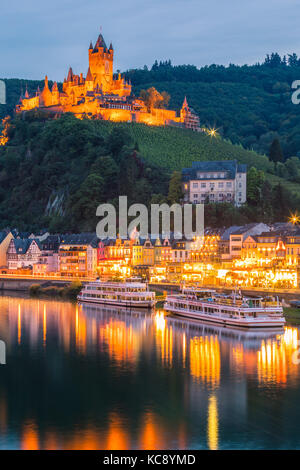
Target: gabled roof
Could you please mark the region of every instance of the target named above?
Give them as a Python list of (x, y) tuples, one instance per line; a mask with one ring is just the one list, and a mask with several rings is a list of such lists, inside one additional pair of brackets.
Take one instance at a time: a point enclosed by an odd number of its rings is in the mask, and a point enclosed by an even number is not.
[[(225, 172), (227, 178), (232, 179), (236, 177), (236, 172), (242, 173), (246, 173), (247, 169), (247, 165), (243, 164), (239, 164), (236, 160), (225, 160), (221, 161), (202, 161), (192, 162), (192, 168), (183, 168), (182, 175), (183, 181), (187, 181), (191, 179), (198, 179), (197, 174), (199, 172), (203, 173), (210, 172)], [(214, 177), (210, 177), (207, 179), (214, 179)]]
[(0, 245), (7, 236), (9, 232), (5, 231), (0, 231)]
[(25, 238), (27, 239), (21, 239), (17, 238), (19, 239), (13, 239), (13, 244), (14, 242), (16, 252), (19, 254), (25, 254), (28, 250), (33, 240), (31, 239)]
[(87, 233), (75, 234), (71, 234), (63, 235), (60, 245), (90, 245), (94, 248), (96, 248), (98, 244), (98, 239), (95, 233), (91, 233)]
[(230, 235), (241, 235), (247, 232), (253, 228), (257, 225), (259, 224), (257, 223), (252, 223), (248, 224), (238, 227), (236, 230), (232, 231)]
[(230, 235), (236, 230), (237, 230), (241, 228), (241, 226), (231, 226), (225, 230), (221, 236), (221, 240), (225, 241), (229, 241)]
[(58, 250), (59, 245), (62, 239), (62, 235), (49, 235), (46, 239), (41, 242), (42, 249), (45, 250), (54, 250), (54, 251)]

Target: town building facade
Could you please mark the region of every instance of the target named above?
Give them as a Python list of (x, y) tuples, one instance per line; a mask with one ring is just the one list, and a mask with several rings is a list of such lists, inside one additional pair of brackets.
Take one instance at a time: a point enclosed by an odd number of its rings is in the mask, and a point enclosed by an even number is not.
[(61, 276), (80, 277), (92, 276), (96, 273), (97, 265), (97, 255), (98, 239), (94, 233), (84, 233), (82, 234), (75, 234), (63, 236), (59, 246), (59, 269)]
[(211, 203), (230, 202), (239, 207), (246, 202), (247, 178), (247, 169), (246, 165), (237, 163), (237, 161), (223, 160), (225, 161), (213, 161), (193, 162), (191, 168), (184, 168), (182, 171), (184, 202), (189, 202), (194, 204), (199, 203)]
[(24, 268), (28, 268), (33, 269), (34, 264), (38, 263), (40, 257), (42, 252), (42, 248), (39, 239), (25, 239), (13, 238), (10, 242), (7, 251), (7, 265), (9, 270), (16, 270)]

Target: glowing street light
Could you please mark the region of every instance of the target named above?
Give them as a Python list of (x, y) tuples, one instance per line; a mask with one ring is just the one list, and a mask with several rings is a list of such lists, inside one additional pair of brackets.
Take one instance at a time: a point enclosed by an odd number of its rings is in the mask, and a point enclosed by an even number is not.
[(211, 137), (217, 137), (219, 136), (218, 131), (218, 129), (213, 127), (208, 127), (210, 128), (205, 128), (204, 130), (208, 136), (209, 135)]
[(300, 222), (300, 216), (297, 214), (292, 214), (289, 219), (289, 222), (293, 224), (294, 225), (299, 224)]

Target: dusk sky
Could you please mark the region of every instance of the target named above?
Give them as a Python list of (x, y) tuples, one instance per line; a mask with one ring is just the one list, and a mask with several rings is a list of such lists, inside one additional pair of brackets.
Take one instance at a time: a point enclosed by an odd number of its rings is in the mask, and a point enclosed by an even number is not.
[(121, 0), (52, 0), (46, 3), (39, 0), (0, 0), (0, 77), (9, 78), (42, 79), (46, 73), (50, 79), (62, 81), (70, 64), (75, 73), (86, 73), (88, 64), (88, 56), (87, 52), (90, 40), (95, 42), (101, 26), (104, 37), (108, 44), (112, 41), (115, 51), (115, 69), (125, 70), (129, 68), (151, 66), (155, 60), (171, 59), (173, 64), (193, 64), (199, 67), (207, 64), (252, 63), (263, 60), (266, 54), (276, 51), (282, 54), (295, 52), (300, 54), (300, 37), (299, 30), (300, 4), (299, 0)]

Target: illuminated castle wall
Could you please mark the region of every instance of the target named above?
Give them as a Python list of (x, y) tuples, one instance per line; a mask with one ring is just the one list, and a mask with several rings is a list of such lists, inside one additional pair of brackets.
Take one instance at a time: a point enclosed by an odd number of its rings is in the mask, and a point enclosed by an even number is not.
[(58, 88), (56, 81), (50, 91), (47, 75), (45, 79), (45, 83), (42, 91), (38, 88), (34, 96), (30, 96), (27, 90), (16, 107), (17, 112), (27, 111), (37, 108), (44, 109), (54, 113), (71, 112), (80, 118), (85, 116), (114, 121), (140, 122), (152, 125), (176, 125), (195, 129), (199, 129), (199, 119), (189, 107), (185, 98), (179, 117), (178, 118), (175, 111), (171, 110), (154, 108), (148, 109), (143, 100), (137, 98), (131, 94), (131, 83), (126, 82), (124, 78), (119, 74), (116, 78), (113, 73), (113, 67), (114, 51), (111, 43), (108, 49), (107, 46), (101, 33), (94, 46), (90, 43), (89, 52), (89, 68), (86, 76), (74, 74), (71, 66), (68, 72), (67, 78), (64, 79), (62, 93)]

